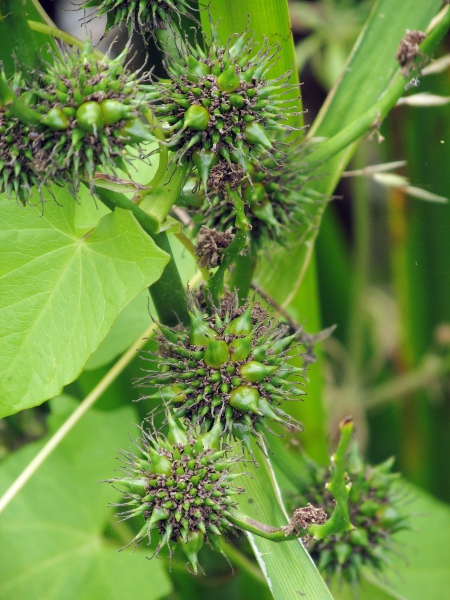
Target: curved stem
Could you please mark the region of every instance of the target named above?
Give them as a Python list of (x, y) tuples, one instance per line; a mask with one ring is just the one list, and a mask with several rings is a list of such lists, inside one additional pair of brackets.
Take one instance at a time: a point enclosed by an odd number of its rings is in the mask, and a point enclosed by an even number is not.
[[(51, 26), (47, 24), (35, 21), (29, 20), (28, 23), (29, 27), (34, 31), (48, 35), (48, 36), (62, 41), (70, 46), (76, 47), (83, 51), (84, 48), (84, 42), (78, 38), (60, 29), (55, 26)], [(97, 58), (101, 60), (105, 57), (101, 52), (96, 49), (93, 49), (93, 52)]]
[(152, 335), (156, 327), (156, 323), (152, 323), (142, 334), (128, 350), (102, 379), (69, 417), (46, 443), (34, 458), (6, 491), (0, 499), (0, 513), (5, 509), (65, 437), (84, 415), (94, 404), (120, 374), (131, 362), (135, 357), (137, 351), (141, 349)]

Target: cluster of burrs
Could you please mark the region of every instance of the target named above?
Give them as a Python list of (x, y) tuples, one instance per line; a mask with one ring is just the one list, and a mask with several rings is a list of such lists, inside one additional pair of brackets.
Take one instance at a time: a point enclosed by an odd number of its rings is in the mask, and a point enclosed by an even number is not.
[(271, 314), (258, 303), (248, 303), (243, 307), (239, 307), (237, 297), (234, 293), (208, 312), (199, 310), (192, 298), (189, 313), (190, 327), (181, 326), (171, 329), (161, 326), (157, 353), (149, 352), (149, 360), (157, 362), (160, 372), (152, 371), (137, 383), (141, 386), (156, 386), (157, 390), (150, 398), (159, 401), (163, 400), (177, 418), (182, 418), (192, 426), (198, 426), (201, 431), (208, 431), (216, 419), (222, 424), (224, 436), (239, 439), (250, 449), (251, 436), (259, 437), (267, 428), (267, 421), (300, 428), (299, 424), (280, 408), (282, 401), (297, 400), (304, 394), (301, 375), (302, 369), (288, 363), (288, 351), (297, 345), (296, 335), (287, 335), (288, 327), (275, 322)]
[(99, 168), (107, 172), (118, 168), (127, 169), (127, 161), (131, 160), (127, 147), (140, 148), (140, 144), (154, 140), (150, 126), (142, 116), (148, 108), (143, 81), (146, 77), (126, 70), (127, 49), (114, 59), (99, 57), (92, 47), (90, 40), (86, 40), (83, 49), (59, 47), (52, 57), (52, 63), (43, 63), (40, 68), (26, 75), (16, 75), (10, 83), (11, 98), (0, 107), (0, 193), (5, 192), (9, 196), (14, 195), (26, 204), (34, 186), (39, 191), (48, 184), (66, 185), (75, 196), (83, 179), (89, 181), (92, 192), (94, 173)]
[(81, 8), (88, 9), (94, 8), (97, 15), (100, 16), (106, 14), (107, 18), (106, 27), (106, 32), (112, 28), (123, 23), (127, 24), (129, 31), (137, 30), (143, 33), (147, 32), (152, 33), (156, 30), (169, 27), (174, 22), (179, 22), (182, 16), (193, 19), (193, 12), (187, 0), (88, 0), (82, 4)]
[[(349, 517), (354, 529), (332, 535), (322, 539), (309, 538), (308, 549), (319, 570), (328, 578), (339, 577), (353, 584), (358, 583), (364, 566), (378, 572), (391, 563), (389, 555), (395, 548), (395, 534), (399, 531), (409, 528), (408, 518), (402, 510), (405, 498), (405, 489), (398, 483), (399, 475), (391, 472), (394, 460), (392, 458), (376, 466), (369, 466), (363, 462), (356, 441), (351, 447), (347, 460), (346, 471)], [(330, 476), (329, 470), (311, 461), (308, 463), (309, 479), (304, 483), (300, 496), (296, 497), (293, 506), (307, 502), (323, 507), (329, 517), (334, 509), (335, 503), (327, 487)]]

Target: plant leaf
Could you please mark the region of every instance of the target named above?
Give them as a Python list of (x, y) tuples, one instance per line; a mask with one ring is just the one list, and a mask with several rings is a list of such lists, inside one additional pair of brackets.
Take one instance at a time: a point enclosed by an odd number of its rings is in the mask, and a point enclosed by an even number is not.
[(50, 201), (46, 203), (44, 214), (39, 208), (28, 206), (22, 209), (17, 205), (8, 201), (1, 201), (0, 248), (0, 338), (3, 350), (0, 359), (0, 370), (3, 375), (0, 384), (0, 417), (38, 404), (59, 393), (62, 387), (75, 379), (88, 359), (106, 335), (121, 310), (144, 289), (157, 280), (169, 259), (143, 231), (130, 212), (119, 209), (104, 216), (90, 236), (82, 237), (76, 234), (74, 226), (75, 202), (67, 193), (62, 189), (58, 194), (59, 205)]
[[(111, 530), (113, 521), (112, 510), (106, 510), (107, 503), (121, 498), (110, 486), (100, 485), (97, 481), (113, 474), (119, 443), (128, 448), (127, 433), (134, 418), (134, 411), (129, 407), (114, 411), (103, 412), (92, 410), (65, 439), (8, 507), (0, 521), (0, 545), (2, 549), (2, 567), (0, 571), (0, 599), (5, 600), (24, 600), (30, 598), (76, 600), (98, 600), (102, 599), (119, 600), (132, 596), (135, 600), (155, 600), (170, 593), (170, 584), (160, 561), (147, 561), (145, 551), (117, 553), (121, 546), (112, 539), (106, 539), (102, 532)], [(0, 467), (0, 489), (6, 489), (44, 444), (40, 442), (27, 446), (8, 457)], [(78, 405), (71, 399), (64, 397), (52, 402), (59, 412), (51, 418), (53, 425), (59, 425)]]

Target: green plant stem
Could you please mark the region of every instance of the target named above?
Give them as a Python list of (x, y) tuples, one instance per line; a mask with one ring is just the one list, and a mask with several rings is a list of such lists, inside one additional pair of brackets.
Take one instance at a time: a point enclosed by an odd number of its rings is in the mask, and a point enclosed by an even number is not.
[(294, 534), (286, 535), (285, 529), (275, 527), (262, 523), (251, 518), (237, 510), (231, 509), (227, 518), (228, 520), (239, 528), (255, 535), (273, 542), (286, 542), (295, 540), (299, 537)]
[[(398, 70), (390, 85), (377, 103), (339, 133), (328, 140), (319, 144), (318, 148), (305, 156), (305, 162), (322, 164), (346, 148), (372, 128), (378, 126), (395, 105), (397, 101), (405, 92), (405, 86), (409, 80)], [(441, 19), (420, 46), (420, 50), (424, 55), (431, 56), (450, 27), (450, 9), (449, 6)]]
[(349, 491), (346, 485), (346, 454), (352, 437), (354, 424), (351, 418), (347, 418), (340, 422), (340, 439), (337, 450), (331, 458), (332, 470), (332, 478), (328, 485), (328, 489), (332, 494), (335, 500), (336, 504), (331, 516), (323, 525), (312, 525), (308, 530), (313, 536), (319, 539), (332, 535), (353, 529), (350, 519), (347, 500)]
[(176, 326), (181, 322), (185, 324), (189, 324), (189, 316), (187, 311), (186, 294), (171, 249), (167, 234), (163, 232), (157, 235), (153, 238), (158, 246), (170, 255), (171, 259), (159, 280), (154, 283), (150, 288), (150, 292), (161, 323), (170, 326)]
[(246, 252), (245, 254), (237, 256), (234, 262), (234, 270), (232, 273), (229, 286), (231, 290), (237, 289), (239, 303), (242, 304), (248, 295), (256, 265), (256, 256)]
[(153, 216), (146, 213), (132, 201), (122, 194), (99, 186), (95, 186), (96, 193), (100, 200), (112, 211), (117, 207), (131, 211), (143, 229), (149, 236), (154, 238), (158, 231), (160, 226), (159, 221)]
[(29, 108), (25, 103), (21, 101), (7, 84), (4, 73), (0, 73), (0, 105), (7, 106), (10, 112), (23, 123), (37, 125), (41, 120), (43, 115)]
[[(60, 29), (55, 25), (51, 25), (30, 20), (28, 22), (29, 27), (34, 31), (44, 34), (52, 38), (58, 39), (70, 46), (76, 47), (83, 51), (84, 46), (84, 42), (78, 38)], [(93, 48), (93, 52), (98, 59), (102, 60), (105, 56), (101, 52)]]
[(76, 409), (46, 443), (38, 453), (6, 491), (0, 499), (0, 513), (6, 508), (71, 430), (131, 362), (136, 356), (137, 351), (141, 349), (147, 343), (148, 338), (152, 336), (156, 328), (156, 324), (152, 323), (108, 372)]
[(158, 224), (158, 232), (164, 222), (172, 207), (181, 194), (183, 185), (188, 175), (191, 168), (190, 164), (186, 162), (180, 164), (173, 162), (163, 175), (158, 186), (151, 190), (143, 190), (142, 194), (144, 197), (138, 201), (139, 209), (143, 211), (154, 221)]

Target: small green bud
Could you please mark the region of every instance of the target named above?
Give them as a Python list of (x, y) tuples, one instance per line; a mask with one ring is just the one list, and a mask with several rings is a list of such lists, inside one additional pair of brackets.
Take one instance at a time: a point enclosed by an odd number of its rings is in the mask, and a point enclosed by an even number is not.
[(243, 96), (239, 94), (233, 93), (231, 93), (229, 97), (230, 104), (236, 108), (240, 109), (243, 108), (245, 104), (245, 100)]
[(258, 405), (259, 401), (259, 395), (258, 391), (254, 388), (245, 386), (240, 386), (236, 388), (231, 392), (229, 403), (232, 407), (242, 412), (249, 412), (258, 413), (259, 411)]
[(151, 142), (156, 140), (149, 132), (148, 129), (141, 120), (140, 118), (134, 118), (132, 119), (128, 119), (123, 127), (115, 133), (120, 141), (126, 144), (138, 144), (144, 142)]
[(57, 107), (52, 107), (48, 112), (41, 122), (48, 127), (54, 130), (58, 131), (67, 129), (69, 123), (68, 118), (64, 111)]
[(234, 66), (231, 66), (223, 72), (217, 77), (217, 85), (219, 89), (223, 92), (232, 92), (240, 88), (240, 81), (236, 73)]
[(251, 144), (256, 145), (260, 145), (266, 149), (270, 149), (272, 147), (272, 143), (269, 138), (264, 128), (256, 122), (251, 122), (244, 129), (247, 141)]
[(203, 346), (207, 345), (210, 339), (217, 337), (217, 333), (210, 328), (203, 319), (201, 314), (198, 309), (194, 308), (192, 312), (189, 313), (191, 323), (191, 327), (189, 335), (189, 341), (191, 345)]
[(204, 358), (205, 363), (212, 368), (219, 369), (223, 364), (229, 360), (230, 355), (228, 346), (226, 342), (222, 340), (216, 340), (212, 339), (208, 341), (208, 345), (205, 351)]
[(102, 112), (104, 123), (106, 125), (113, 125), (122, 119), (125, 119), (129, 114), (130, 108), (119, 101), (114, 99), (107, 99), (100, 103), (100, 107)]
[(205, 131), (208, 127), (211, 117), (209, 111), (203, 106), (193, 104), (187, 110), (184, 116), (184, 127), (197, 131)]
[(209, 150), (202, 149), (201, 151), (197, 150), (193, 152), (192, 159), (193, 164), (195, 165), (197, 169), (205, 190), (207, 189), (207, 184), (212, 167), (218, 163), (219, 159), (218, 154)]
[(239, 370), (244, 380), (251, 383), (259, 382), (276, 371), (278, 367), (274, 366), (269, 366), (264, 364), (257, 361), (250, 361), (241, 366)]
[(97, 135), (104, 126), (104, 119), (102, 110), (98, 102), (92, 101), (83, 103), (79, 106), (76, 112), (76, 117), (77, 125), (85, 132)]
[(232, 320), (227, 326), (224, 331), (224, 335), (247, 335), (251, 333), (253, 328), (252, 323), (252, 308), (250, 304), (242, 315)]

